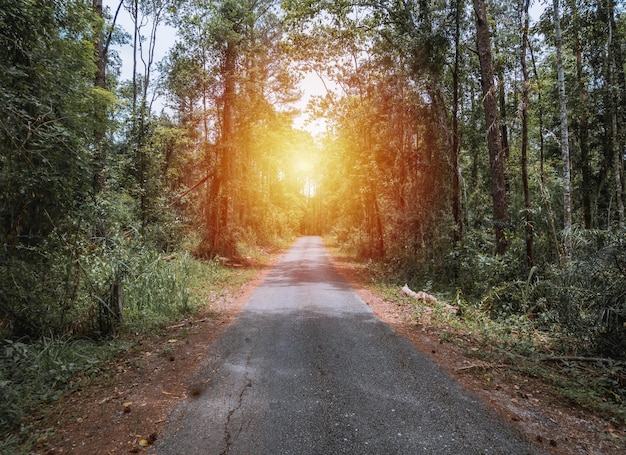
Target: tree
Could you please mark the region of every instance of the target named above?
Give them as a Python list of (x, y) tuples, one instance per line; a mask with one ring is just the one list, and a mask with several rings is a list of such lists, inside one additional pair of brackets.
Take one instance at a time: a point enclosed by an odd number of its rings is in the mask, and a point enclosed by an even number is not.
[(453, 92), (452, 107), (452, 133), (451, 156), (450, 163), (453, 172), (452, 191), (452, 211), (456, 226), (454, 237), (455, 241), (459, 241), (463, 235), (463, 223), (460, 180), (459, 169), (459, 155), (461, 146), (459, 125), (460, 91), (460, 74), (461, 69), (460, 60), (463, 53), (461, 39), (461, 19), (464, 9), (464, 0), (454, 0), (454, 63), (452, 73), (452, 88)]
[(564, 242), (563, 247), (566, 258), (571, 254), (572, 207), (571, 196), (571, 176), (569, 142), (569, 132), (567, 112), (567, 104), (565, 86), (565, 81), (562, 52), (562, 35), (560, 21), (560, 13), (559, 0), (553, 0), (553, 14), (556, 42), (558, 87), (559, 97), (560, 121), (560, 141), (563, 175), (563, 213), (564, 227), (563, 234)]
[[(131, 135), (130, 139), (135, 162), (135, 171), (140, 202), (141, 229), (144, 233), (150, 221), (152, 203), (148, 189), (149, 184), (147, 180), (150, 172), (149, 153), (146, 149), (146, 144), (149, 139), (146, 135), (150, 128), (149, 122), (155, 93), (149, 98), (155, 61), (155, 51), (157, 44), (158, 27), (168, 18), (169, 8), (174, 6), (178, 2), (175, 0), (131, 0), (125, 5), (131, 16), (133, 24), (133, 60), (131, 121)], [(146, 36), (142, 30), (147, 27), (150, 28)], [(139, 69), (140, 63), (143, 68), (140, 74)]]
[(615, 185), (615, 195), (618, 218), (618, 225), (621, 230), (626, 229), (626, 222), (624, 206), (624, 187), (623, 150), (624, 134), (620, 132), (624, 122), (623, 94), (626, 89), (626, 83), (624, 75), (624, 63), (622, 58), (620, 41), (616, 36), (616, 23), (614, 14), (615, 6), (614, 0), (606, 0), (607, 31), (606, 59), (607, 83), (609, 87), (610, 98), (612, 150), (614, 164), (613, 169)]
[(291, 115), (278, 112), (280, 106), (293, 98), (294, 78), (289, 75), (284, 52), (281, 45), (282, 35), (281, 19), (276, 2), (270, 0), (262, 1), (232, 0), (227, 2), (195, 1), (181, 5), (175, 20), (182, 38), (170, 55), (168, 64), (170, 84), (179, 106), (187, 111), (179, 110), (179, 120), (188, 119), (185, 127), (197, 130), (198, 149), (203, 151), (197, 158), (204, 168), (198, 180), (204, 182), (196, 188), (204, 190), (204, 196), (199, 199), (203, 239), (196, 250), (197, 254), (211, 257), (217, 254), (231, 256), (238, 254), (238, 243), (245, 238), (253, 227), (266, 226), (256, 208), (258, 202), (276, 203), (259, 199), (259, 186), (264, 187), (270, 175), (272, 180), (286, 170), (267, 170), (263, 154), (283, 149), (275, 143), (266, 150), (260, 150), (260, 144), (267, 144), (266, 135), (279, 142), (281, 136), (286, 142), (288, 134), (285, 121)]
[(494, 83), (493, 60), (485, 0), (474, 0), (477, 50), (479, 56), (483, 97), (483, 103), (487, 132), (487, 137), (490, 160), (490, 166), (496, 252), (500, 255), (505, 254), (508, 243), (505, 234), (509, 219), (505, 175), (505, 160), (500, 133), (498, 110), (496, 100), (496, 89)]
[(83, 1), (51, 2), (40, 0), (29, 1), (4, 1), (0, 22), (0, 166), (0, 240), (4, 246), (0, 255), (0, 318), (8, 323), (16, 335), (36, 335), (60, 322), (53, 320), (64, 302), (56, 295), (74, 272), (73, 265), (62, 271), (53, 259), (53, 252), (66, 252), (82, 239), (94, 216), (90, 197), (93, 190), (92, 145), (99, 120), (94, 118), (94, 106), (107, 106), (107, 93), (93, 88), (96, 71), (91, 33), (94, 25), (93, 9)]
[(529, 143), (528, 134), (528, 108), (530, 84), (530, 79), (527, 64), (527, 55), (529, 24), (529, 12), (530, 0), (522, 0), (521, 17), (521, 22), (522, 36), (520, 61), (521, 65), (523, 78), (521, 108), (521, 161), (522, 179), (524, 198), (525, 220), (525, 235), (526, 257), (528, 267), (532, 268), (535, 264), (533, 232), (533, 220), (530, 191), (529, 187), (528, 162), (528, 147)]

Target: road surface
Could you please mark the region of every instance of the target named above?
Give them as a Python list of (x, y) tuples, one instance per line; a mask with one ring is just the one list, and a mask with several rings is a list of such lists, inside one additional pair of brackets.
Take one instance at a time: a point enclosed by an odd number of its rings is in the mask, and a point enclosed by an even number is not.
[(207, 362), (195, 379), (206, 384), (200, 394), (185, 401), (175, 410), (152, 452), (161, 455), (190, 455), (249, 454), (254, 455), (305, 454), (535, 454), (540, 452), (429, 359), (377, 318), (333, 268), (318, 237), (305, 237), (298, 240), (269, 274), (244, 307), (238, 318), (212, 346), (207, 354)]

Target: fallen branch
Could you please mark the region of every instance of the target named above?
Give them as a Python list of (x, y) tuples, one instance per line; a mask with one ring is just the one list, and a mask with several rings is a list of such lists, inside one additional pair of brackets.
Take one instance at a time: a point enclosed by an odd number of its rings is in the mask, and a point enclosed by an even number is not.
[(455, 371), (459, 373), (464, 372), (470, 371), (476, 369), (481, 369), (485, 370), (487, 369), (496, 368), (496, 366), (488, 363), (482, 362), (483, 363), (478, 363), (469, 365), (467, 366), (456, 368), (456, 370)]
[[(408, 296), (427, 303), (438, 303), (438, 300), (433, 296), (423, 291), (415, 292), (412, 290), (406, 285), (400, 289)], [(458, 308), (455, 307), (448, 304), (443, 303), (442, 305), (444, 311), (452, 314), (456, 314), (458, 312)]]
[(176, 329), (181, 328), (187, 326), (192, 326), (195, 324), (205, 322), (207, 321), (207, 318), (203, 318), (198, 320), (193, 320), (189, 319), (177, 324), (168, 326), (165, 328), (170, 329)]
[(412, 291), (406, 284), (401, 289), (405, 294), (418, 300), (421, 300), (427, 303), (436, 303), (437, 299), (433, 296), (429, 294), (422, 291), (416, 292)]
[(547, 362), (571, 361), (582, 362), (590, 362), (609, 363), (613, 361), (612, 359), (593, 357), (569, 356), (547, 356), (539, 359), (540, 361)]

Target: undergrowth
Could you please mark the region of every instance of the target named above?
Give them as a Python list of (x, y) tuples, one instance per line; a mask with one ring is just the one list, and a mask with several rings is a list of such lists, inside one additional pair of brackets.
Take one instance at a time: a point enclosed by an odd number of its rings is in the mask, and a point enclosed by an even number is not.
[(0, 454), (11, 454), (20, 453), (20, 448), (36, 444), (36, 438), (28, 423), (33, 412), (40, 413), (45, 404), (53, 402), (77, 385), (75, 378), (92, 378), (99, 380), (109, 361), (133, 348), (139, 341), (159, 333), (167, 325), (189, 316), (201, 308), (211, 311), (211, 303), (223, 297), (231, 290), (240, 286), (251, 278), (256, 272), (252, 269), (226, 267), (217, 261), (197, 261), (184, 252), (165, 256), (150, 252), (124, 262), (125, 271), (122, 282), (123, 311), (121, 324), (117, 329), (117, 336), (105, 338), (90, 338), (68, 334), (62, 336), (52, 335), (37, 338), (5, 339), (0, 342)]

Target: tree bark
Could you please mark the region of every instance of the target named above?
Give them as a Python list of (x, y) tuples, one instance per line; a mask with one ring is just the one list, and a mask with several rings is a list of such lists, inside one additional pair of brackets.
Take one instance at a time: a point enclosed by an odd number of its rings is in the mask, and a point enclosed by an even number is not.
[(532, 268), (535, 264), (533, 238), (533, 219), (530, 194), (529, 188), (528, 175), (527, 151), (528, 147), (528, 104), (530, 80), (526, 60), (529, 23), (529, 17), (528, 12), (530, 0), (523, 0), (522, 44), (521, 45), (521, 65), (523, 77), (523, 81), (521, 111), (522, 134), (521, 151), (521, 165), (525, 212), (525, 235), (526, 257), (528, 267)]
[(564, 225), (563, 234), (563, 250), (566, 258), (570, 257), (571, 251), (572, 211), (571, 194), (571, 172), (569, 142), (569, 134), (565, 85), (562, 51), (562, 33), (560, 23), (560, 11), (559, 0), (553, 0), (553, 17), (555, 29), (557, 60), (557, 71), (559, 99), (560, 117), (562, 167), (563, 171), (563, 201), (564, 205), (563, 214)]
[(213, 255), (218, 254), (230, 256), (235, 253), (231, 238), (233, 215), (233, 200), (234, 196), (233, 174), (235, 148), (233, 143), (235, 134), (235, 127), (236, 65), (237, 55), (236, 44), (228, 41), (224, 53), (221, 71), (224, 82), (224, 87), (221, 102), (220, 135), (218, 140), (216, 169), (216, 176), (210, 188), (209, 213), (208, 254)]
[(459, 168), (458, 160), (460, 147), (459, 129), (458, 125), (459, 105), (459, 79), (461, 48), (460, 37), (460, 17), (463, 11), (463, 0), (455, 0), (454, 12), (455, 16), (455, 57), (453, 73), (453, 99), (452, 136), (452, 142), (450, 164), (452, 168), (452, 204), (453, 216), (455, 223), (455, 229), (453, 233), (453, 238), (456, 243), (463, 238), (463, 222), (461, 200), (461, 194)]
[[(96, 110), (94, 113), (95, 122), (94, 137), (94, 162), (93, 189), (94, 195), (100, 194), (104, 188), (105, 182), (105, 171), (106, 151), (104, 143), (105, 133), (105, 119), (103, 113)], [(96, 71), (94, 83), (95, 87), (106, 89), (106, 72), (107, 60), (103, 30), (98, 29), (95, 43)], [(102, 0), (93, 0), (93, 10), (103, 23), (104, 21)]]
[(583, 220), (585, 229), (591, 229), (593, 226), (593, 222), (591, 206), (592, 184), (592, 175), (591, 164), (589, 154), (589, 131), (587, 112), (587, 94), (584, 84), (582, 57), (582, 45), (577, 34), (576, 36), (576, 46), (577, 76), (580, 106), (580, 111), (578, 117), (578, 131), (582, 177), (582, 190)]
[(612, 147), (616, 201), (618, 217), (619, 228), (622, 229), (626, 228), (624, 203), (623, 172), (623, 161), (621, 147), (621, 129), (619, 112), (621, 101), (619, 96), (621, 92), (618, 81), (619, 73), (618, 60), (620, 64), (622, 59), (618, 57), (620, 50), (620, 45), (616, 43), (615, 37), (614, 37), (616, 25), (614, 17), (614, 0), (607, 0), (607, 16), (608, 38), (607, 48), (608, 60), (607, 64), (609, 77), (607, 83), (610, 92), (610, 96), (612, 143)]
[(477, 48), (479, 56), (483, 97), (483, 103), (490, 160), (491, 183), (494, 217), (495, 246), (498, 255), (503, 255), (506, 251), (508, 245), (505, 233), (509, 221), (505, 174), (505, 161), (500, 132), (498, 110), (494, 82), (494, 71), (490, 37), (486, 9), (485, 0), (474, 0)]

